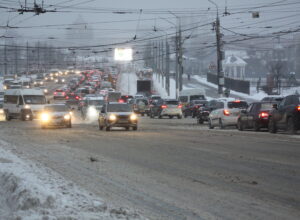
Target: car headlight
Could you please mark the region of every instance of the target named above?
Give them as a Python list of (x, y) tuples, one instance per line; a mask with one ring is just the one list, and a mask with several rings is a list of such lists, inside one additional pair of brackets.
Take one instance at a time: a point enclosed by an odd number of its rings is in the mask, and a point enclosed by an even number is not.
[(65, 82), (65, 79), (62, 79), (62, 82)]
[(48, 93), (48, 90), (46, 89), (44, 89), (44, 93)]
[(66, 120), (70, 120), (71, 118), (72, 117), (68, 114), (64, 116), (65, 121)]
[(25, 105), (24, 108), (26, 109), (30, 109), (32, 107), (29, 105)]
[(49, 115), (46, 113), (42, 113), (41, 116), (41, 120), (44, 122), (48, 122), (50, 119)]
[(116, 115), (112, 114), (110, 115), (109, 116), (109, 120), (111, 121), (115, 121), (117, 119)]
[(137, 115), (135, 114), (131, 114), (130, 119), (130, 120), (135, 121), (133, 120), (137, 120)]
[(55, 81), (56, 82), (58, 82), (57, 78)]
[(91, 107), (88, 108), (88, 113), (87, 111), (88, 115), (88, 116), (93, 117), (97, 117), (98, 116), (98, 112), (97, 112), (96, 108), (91, 106)]
[(2, 109), (0, 109), (0, 114), (4, 114), (4, 110)]
[(7, 88), (6, 84), (5, 86), (4, 84), (3, 89), (6, 90)]
[(39, 83), (42, 85), (45, 83), (41, 82)]

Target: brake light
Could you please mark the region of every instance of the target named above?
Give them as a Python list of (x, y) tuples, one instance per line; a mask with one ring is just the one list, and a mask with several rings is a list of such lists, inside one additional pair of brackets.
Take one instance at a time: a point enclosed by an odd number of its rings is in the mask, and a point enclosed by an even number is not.
[(182, 108), (182, 107), (181, 103), (179, 106), (178, 104), (178, 108)]
[(69, 99), (69, 96), (66, 96), (66, 99)]
[(65, 96), (65, 92), (63, 92), (62, 95)]
[(54, 92), (54, 95), (57, 95), (57, 92)]
[(125, 101), (123, 99), (119, 99), (118, 103), (119, 102), (120, 103), (124, 103)]
[(236, 103), (240, 103), (242, 101), (238, 100), (233, 101)]
[(167, 107), (167, 105), (162, 105), (161, 107), (162, 109), (166, 109)]
[(79, 96), (76, 96), (75, 99), (79, 100)]
[(300, 105), (299, 105), (296, 107), (297, 111), (300, 111)]
[(266, 112), (262, 112), (259, 114), (259, 118), (268, 118), (269, 116), (270, 115)]
[(225, 110), (224, 108), (223, 113), (225, 116), (229, 116), (230, 114), (230, 113), (226, 108)]

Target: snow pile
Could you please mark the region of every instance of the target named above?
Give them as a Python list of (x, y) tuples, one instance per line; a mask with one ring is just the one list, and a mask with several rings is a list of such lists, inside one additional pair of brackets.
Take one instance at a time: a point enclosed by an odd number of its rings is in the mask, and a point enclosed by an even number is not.
[[(166, 78), (161, 77), (161, 75), (157, 74), (153, 74), (153, 76), (152, 78), (154, 90), (163, 98), (175, 98), (176, 96), (176, 84), (174, 79), (170, 78), (170, 95), (169, 97), (165, 87), (166, 83)], [(159, 78), (160, 76), (160, 80)]]
[[(122, 208), (118, 209), (109, 209), (103, 201), (95, 196), (79, 188), (56, 173), (51, 170), (27, 160), (21, 159), (12, 153), (0, 147), (0, 219), (11, 220), (37, 220), (45, 219), (57, 220), (68, 219), (72, 220), (79, 219), (143, 219), (139, 215), (135, 213)], [(6, 142), (0, 141), (0, 145), (5, 146)]]

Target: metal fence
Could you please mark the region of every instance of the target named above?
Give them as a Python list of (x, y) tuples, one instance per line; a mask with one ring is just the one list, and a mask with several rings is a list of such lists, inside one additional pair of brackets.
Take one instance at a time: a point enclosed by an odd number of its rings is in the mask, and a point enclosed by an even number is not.
[[(241, 80), (234, 79), (225, 77), (224, 81), (225, 85), (224, 86), (229, 89), (232, 90), (243, 93), (248, 94), (250, 94), (250, 83), (249, 81)], [(218, 84), (218, 79), (217, 75), (209, 73), (207, 73), (207, 81), (211, 83)]]

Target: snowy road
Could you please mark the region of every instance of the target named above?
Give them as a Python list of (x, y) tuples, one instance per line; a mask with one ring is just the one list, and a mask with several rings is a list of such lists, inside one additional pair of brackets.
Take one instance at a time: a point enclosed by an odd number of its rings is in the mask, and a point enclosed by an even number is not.
[(77, 124), (71, 129), (53, 129), (41, 130), (37, 122), (22, 122), (15, 120), (8, 122), (1, 122), (0, 138), (8, 144), (4, 146), (20, 156), (43, 165), (96, 196), (103, 199), (109, 206), (126, 207), (139, 211), (142, 215), (151, 219), (297, 219), (300, 214), (300, 165), (299, 161), (300, 149), (300, 141), (299, 136), (290, 136), (283, 134), (272, 135), (266, 132), (241, 132), (232, 129), (226, 130), (208, 130), (206, 125), (202, 126), (195, 124), (195, 120), (189, 118), (180, 120), (142, 118), (140, 122), (140, 128), (137, 132), (131, 131), (116, 130), (111, 132), (99, 131), (96, 124)]

